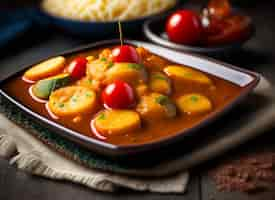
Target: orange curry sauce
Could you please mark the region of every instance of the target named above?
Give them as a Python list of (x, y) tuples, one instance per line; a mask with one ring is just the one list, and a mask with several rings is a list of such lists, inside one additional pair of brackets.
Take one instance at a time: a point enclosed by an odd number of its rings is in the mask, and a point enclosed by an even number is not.
[[(97, 134), (92, 131), (91, 125), (91, 121), (100, 110), (104, 109), (101, 104), (97, 111), (90, 115), (83, 116), (82, 120), (74, 123), (72, 119), (64, 118), (55, 119), (51, 117), (45, 106), (45, 103), (39, 103), (32, 98), (29, 93), (29, 88), (33, 85), (22, 80), (22, 75), (9, 80), (3, 84), (2, 88), (11, 96), (33, 111), (53, 121), (82, 134), (99, 140), (104, 140), (105, 142), (119, 145), (142, 144), (159, 140), (174, 135), (191, 127), (199, 123), (208, 117), (210, 113), (221, 109), (234, 98), (238, 95), (241, 89), (240, 87), (229, 82), (207, 74), (206, 75), (211, 79), (215, 86), (208, 89), (204, 87), (195, 86), (191, 84), (177, 85), (178, 86), (173, 85), (173, 91), (170, 97), (174, 102), (177, 97), (184, 94), (195, 93), (201, 94), (207, 97), (212, 103), (213, 107), (211, 112), (204, 113), (196, 115), (190, 115), (177, 111), (177, 117), (149, 122), (142, 120), (142, 124), (141, 128), (135, 131), (120, 135), (111, 135), (106, 137), (98, 137)], [(102, 49), (98, 50), (94, 50), (67, 57), (67, 63), (77, 56), (91, 56), (89, 55), (97, 56)], [(163, 62), (159, 63), (161, 65), (168, 65), (173, 63), (166, 60), (162, 59)], [(146, 68), (150, 67), (145, 63)], [(97, 99), (100, 99), (99, 93), (98, 95)]]

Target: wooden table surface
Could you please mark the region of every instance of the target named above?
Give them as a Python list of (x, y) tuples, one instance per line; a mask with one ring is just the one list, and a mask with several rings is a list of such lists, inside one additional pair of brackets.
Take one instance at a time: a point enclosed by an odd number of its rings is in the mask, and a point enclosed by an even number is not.
[[(27, 200), (31, 199), (48, 200), (56, 199), (60, 200), (91, 199), (95, 200), (120, 199), (140, 199), (149, 200), (158, 199), (205, 200), (223, 199), (227, 200), (261, 200), (275, 200), (275, 185), (273, 190), (251, 195), (234, 192), (221, 192), (217, 191), (212, 181), (208, 176), (208, 170), (215, 166), (218, 161), (225, 159), (233, 155), (237, 155), (248, 150), (252, 152), (262, 148), (275, 150), (275, 137), (274, 130), (270, 130), (261, 136), (215, 160), (210, 161), (192, 170), (191, 175), (191, 181), (188, 187), (187, 193), (183, 195), (165, 195), (141, 193), (121, 190), (119, 193), (109, 194), (94, 191), (78, 185), (62, 182), (56, 182), (26, 174), (17, 170), (13, 167), (8, 165), (7, 161), (0, 159), (0, 200)], [(245, 45), (244, 49), (234, 55), (228, 56), (222, 60), (228, 61), (227, 62), (259, 72), (266, 76), (275, 85), (275, 43), (273, 38), (275, 34), (275, 3), (271, 1), (251, 1), (248, 7), (244, 8), (247, 13), (253, 17), (257, 30), (255, 37)], [(12, 42), (8, 46), (0, 50), (0, 66), (7, 68), (17, 66), (19, 67), (34, 59), (39, 59), (57, 52), (92, 41), (86, 41), (80, 40), (53, 30), (38, 30), (34, 28), (23, 36)]]

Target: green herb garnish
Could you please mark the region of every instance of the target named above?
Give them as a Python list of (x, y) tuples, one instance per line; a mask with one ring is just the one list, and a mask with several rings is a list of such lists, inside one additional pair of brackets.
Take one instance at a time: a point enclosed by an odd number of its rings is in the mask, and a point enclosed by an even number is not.
[(167, 80), (165, 76), (158, 74), (157, 74), (152, 77), (155, 79), (165, 80), (166, 81)]
[(140, 70), (144, 67), (142, 65), (133, 63), (129, 63), (128, 66), (129, 68), (137, 70)]
[(111, 62), (107, 65), (107, 69), (111, 68), (114, 64), (115, 63)]
[(64, 108), (65, 104), (63, 103), (59, 103), (58, 107), (60, 108)]
[(73, 97), (71, 98), (72, 102), (77, 102), (77, 98), (75, 97)]
[(156, 103), (157, 103), (163, 106), (163, 105), (167, 105), (165, 104), (169, 103), (169, 98), (168, 97), (164, 95), (161, 95), (159, 96), (155, 99)]
[(188, 72), (184, 74), (184, 76), (191, 77), (192, 77), (193, 74), (189, 72)]
[(92, 94), (88, 92), (86, 93), (86, 97), (92, 97)]
[(102, 113), (98, 116), (98, 120), (105, 120), (106, 118), (105, 114), (103, 113)]
[(103, 57), (100, 59), (100, 61), (105, 62), (107, 61), (107, 58)]
[(196, 102), (200, 99), (196, 96), (192, 96), (190, 97), (191, 101)]

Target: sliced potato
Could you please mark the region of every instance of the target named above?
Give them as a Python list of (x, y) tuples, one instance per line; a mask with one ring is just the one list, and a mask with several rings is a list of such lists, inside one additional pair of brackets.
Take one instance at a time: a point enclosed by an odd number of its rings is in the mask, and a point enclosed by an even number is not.
[(103, 59), (104, 61), (104, 59), (109, 60), (111, 60), (112, 53), (111, 49), (107, 48), (103, 50), (99, 55), (99, 59)]
[(181, 112), (187, 113), (190, 114), (198, 114), (208, 112), (212, 110), (212, 104), (210, 100), (206, 97), (202, 95), (193, 93), (195, 94), (192, 94), (184, 95), (178, 98), (176, 102), (177, 102), (177, 105)]
[(151, 72), (149, 84), (150, 88), (153, 92), (156, 92), (167, 95), (171, 94), (172, 88), (171, 83), (168, 77), (165, 75), (159, 72), (153, 72), (152, 74)]
[(129, 83), (130, 84), (134, 85), (146, 82), (147, 78), (147, 73), (144, 67), (141, 65), (133, 63), (115, 63), (113, 66), (106, 71), (106, 78), (104, 82), (105, 84), (109, 84), (116, 80), (122, 80)]
[(141, 84), (137, 85), (135, 89), (136, 89), (136, 93), (139, 98), (141, 98), (143, 96), (147, 95), (150, 91), (150, 90), (147, 84)]
[(207, 77), (207, 76), (200, 72), (192, 69), (188, 67), (181, 66), (175, 65), (170, 65), (172, 66), (167, 66), (164, 70), (165, 73), (175, 81), (180, 82), (184, 82), (186, 81), (200, 84), (205, 85), (212, 85), (212, 83), (211, 79)]
[(113, 63), (108, 61), (107, 59), (101, 58), (88, 63), (87, 65), (87, 69), (86, 73), (89, 79), (94, 80), (102, 81), (105, 77), (105, 72), (106, 74), (107, 69), (113, 66)]
[(139, 47), (136, 49), (139, 55), (139, 56), (143, 62), (143, 63), (149, 71), (163, 71), (163, 70), (166, 66), (167, 65), (167, 61), (164, 59), (158, 56), (154, 55), (148, 50), (142, 47)]
[(90, 79), (90, 78), (86, 76), (87, 77), (84, 77), (76, 82), (76, 83), (78, 86), (82, 86), (93, 90), (97, 92), (101, 91), (101, 87), (102, 87), (100, 83), (100, 81)]
[(45, 61), (41, 63), (34, 66), (25, 72), (24, 77), (27, 79), (34, 81), (40, 80), (48, 77), (56, 75), (62, 71), (64, 69), (66, 60), (65, 59), (64, 57), (60, 56), (59, 57), (55, 57)]
[(176, 116), (176, 108), (174, 104), (172, 102), (167, 96), (157, 93), (152, 93), (149, 95), (143, 96), (141, 99), (139, 104), (138, 104), (136, 109), (139, 114), (145, 119), (151, 121), (151, 120), (155, 120), (169, 118)]
[(149, 56), (144, 62), (144, 65), (148, 67), (146, 68), (150, 71), (163, 71), (163, 70), (166, 66), (167, 65), (167, 61), (164, 59), (160, 57), (155, 55), (153, 55)]
[(85, 87), (79, 86), (68, 86), (70, 87), (65, 87), (57, 90), (53, 92), (50, 96), (49, 101), (49, 107), (52, 112), (56, 115), (62, 117), (77, 116), (85, 113), (89, 113), (93, 111), (96, 105), (96, 93), (92, 90)]
[(97, 130), (101, 133), (105, 135), (114, 135), (127, 133), (133, 131), (141, 127), (141, 121), (139, 116), (136, 112), (128, 110), (104, 110), (98, 114), (94, 121), (94, 125)]
[(87, 56), (86, 58), (88, 62), (91, 62), (95, 60), (95, 57), (93, 56)]

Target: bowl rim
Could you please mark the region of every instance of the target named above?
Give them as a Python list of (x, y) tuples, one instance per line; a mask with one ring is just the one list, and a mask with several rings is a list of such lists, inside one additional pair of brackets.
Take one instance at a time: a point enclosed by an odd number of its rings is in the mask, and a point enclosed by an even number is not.
[(163, 15), (165, 16), (160, 16), (150, 19), (146, 20), (144, 24), (143, 25), (143, 31), (146, 37), (151, 41), (157, 44), (180, 51), (194, 52), (197, 53), (215, 53), (222, 52), (242, 46), (243, 44), (249, 40), (255, 35), (256, 31), (254, 24), (251, 21), (251, 30), (249, 34), (246, 38), (241, 41), (235, 42), (230, 44), (222, 45), (215, 46), (211, 47), (195, 46), (180, 44), (175, 43), (161, 37), (153, 31), (152, 30), (150, 26), (157, 21), (161, 21), (166, 19), (169, 15)]

